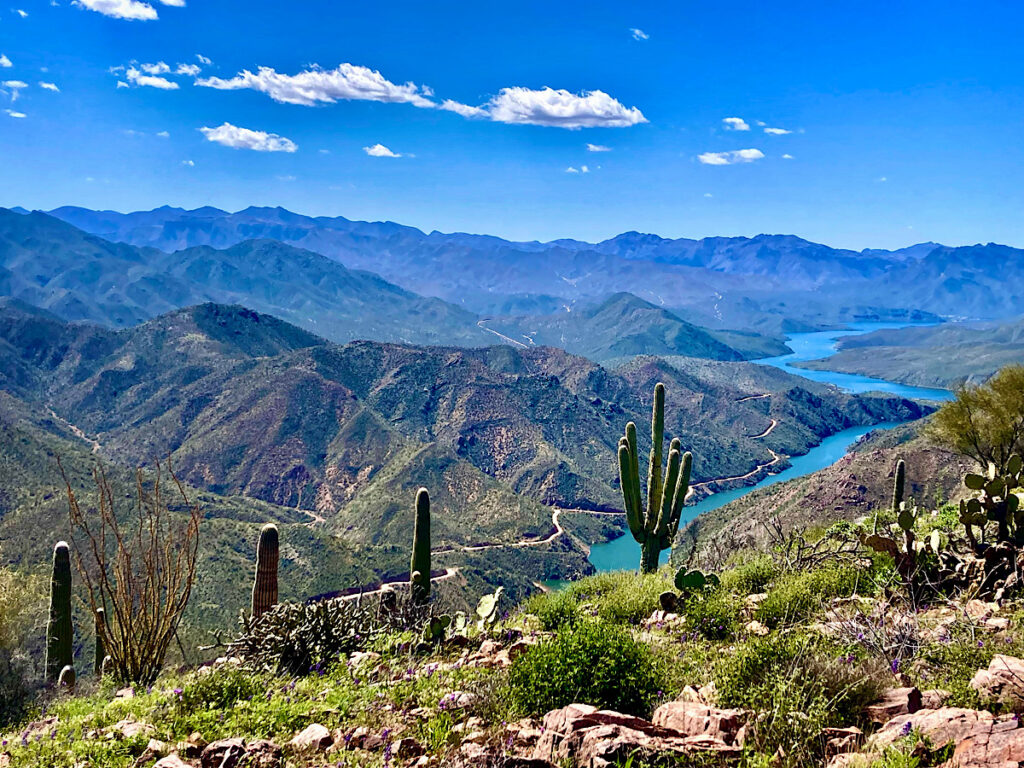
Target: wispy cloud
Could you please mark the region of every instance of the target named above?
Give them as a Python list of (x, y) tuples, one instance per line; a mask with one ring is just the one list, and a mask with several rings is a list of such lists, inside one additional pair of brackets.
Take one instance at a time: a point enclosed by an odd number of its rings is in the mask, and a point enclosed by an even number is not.
[(26, 18), (29, 14), (25, 11), (22, 9), (14, 9), (14, 13), (15, 13), (22, 18)]
[(246, 149), (263, 152), (295, 152), (298, 147), (293, 141), (277, 134), (239, 127), (226, 122), (216, 128), (204, 127), (199, 129), (209, 141), (236, 149)]
[(9, 109), (5, 109), (5, 113), (9, 116), (13, 118), (18, 118), (20, 119), (28, 116), (24, 113)]
[(175, 70), (175, 74), (195, 77), (199, 75), (201, 71), (201, 66), (194, 64), (179, 63)]
[(774, 127), (764, 127), (764, 133), (771, 135), (787, 135), (792, 133), (792, 131), (787, 129), (780, 128)]
[(283, 74), (270, 67), (259, 67), (256, 73), (245, 70), (230, 78), (213, 77), (197, 80), (196, 85), (223, 90), (249, 89), (264, 93), (275, 101), (308, 106), (324, 103), (334, 103), (339, 100), (360, 100), (391, 103), (406, 103), (421, 107), (438, 106), (428, 98), (432, 91), (414, 83), (396, 84), (384, 77), (379, 71), (346, 63), (332, 70), (314, 68), (292, 75)]
[(566, 168), (565, 172), (571, 174), (586, 174), (590, 172), (588, 165), (583, 165), (578, 168), (570, 166)]
[(201, 65), (208, 66), (212, 64), (212, 59), (201, 54), (196, 54), (197, 59)]
[(645, 32), (641, 29), (637, 28), (630, 28), (630, 33), (634, 40), (641, 41), (645, 41), (649, 39), (650, 35)]
[(402, 154), (394, 152), (387, 147), (379, 143), (371, 146), (363, 147), (363, 151), (369, 156), (373, 157), (392, 158), (399, 158), (403, 156)]
[(588, 152), (608, 152), (612, 151), (611, 147), (589, 143), (587, 143), (586, 148)]
[(794, 159), (793, 155), (786, 153), (781, 156), (783, 160), (784, 159), (790, 160)]
[(155, 135), (160, 138), (169, 138), (170, 136), (169, 132), (165, 130), (156, 133)]
[(40, 81), (39, 84), (40, 88), (54, 92), (59, 93), (60, 91), (59, 87), (54, 83), (50, 82)]
[(699, 162), (706, 165), (727, 165), (753, 162), (765, 157), (764, 153), (757, 149), (752, 148), (733, 151), (701, 153), (698, 157)]
[(188, 167), (194, 167), (195, 165), (194, 161), (190, 159), (181, 161), (181, 165)]
[(453, 112), (465, 118), (488, 118), (489, 114), (486, 108), (472, 106), (448, 99), (443, 101), (439, 106), (440, 109)]
[(162, 76), (151, 74), (144, 74), (145, 67), (153, 67), (156, 65), (142, 65), (143, 71), (133, 66), (126, 69), (124, 74), (127, 80), (131, 83), (141, 87), (151, 87), (164, 90), (175, 90), (179, 89), (179, 84)]
[(739, 117), (726, 117), (722, 121), (726, 130), (741, 131), (750, 131), (750, 125), (743, 119)]
[(20, 80), (9, 80), (0, 82), (0, 86), (10, 97), (11, 102), (13, 103), (18, 100), (21, 90), (28, 88), (28, 83)]
[(13, 65), (11, 60), (4, 54), (0, 54), (0, 68), (11, 68)]

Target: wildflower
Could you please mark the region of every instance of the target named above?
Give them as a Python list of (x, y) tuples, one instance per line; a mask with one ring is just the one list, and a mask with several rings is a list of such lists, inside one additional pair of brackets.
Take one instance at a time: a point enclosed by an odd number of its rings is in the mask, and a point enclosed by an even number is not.
[(910, 734), (912, 729), (912, 723), (909, 721), (904, 724), (904, 725), (901, 731), (901, 736), (906, 736)]
[(899, 670), (900, 666), (900, 661), (898, 658), (894, 658), (891, 662), (890, 666), (892, 674), (897, 674)]

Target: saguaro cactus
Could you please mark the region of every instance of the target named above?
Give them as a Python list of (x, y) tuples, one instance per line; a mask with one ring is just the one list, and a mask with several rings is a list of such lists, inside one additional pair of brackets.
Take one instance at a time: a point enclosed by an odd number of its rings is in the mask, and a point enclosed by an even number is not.
[(417, 493), (415, 503), (415, 516), (410, 571), (410, 593), (414, 602), (423, 603), (430, 598), (431, 551), (430, 526), (430, 504), (428, 491), (424, 488), (420, 488)]
[(102, 669), (103, 661), (106, 656), (103, 633), (105, 630), (105, 610), (102, 608), (97, 608), (95, 615), (95, 644), (94, 667), (94, 673), (98, 676), (102, 675)]
[[(899, 459), (895, 465), (893, 491), (890, 510), (891, 509), (892, 516), (898, 518), (905, 495), (905, 463), (903, 459)], [(876, 508), (873, 523), (873, 533), (878, 534), (878, 508)]]
[(641, 493), (636, 428), (632, 421), (627, 424), (624, 437), (620, 439), (618, 449), (619, 473), (628, 525), (631, 533), (641, 546), (640, 570), (645, 573), (657, 571), (660, 552), (671, 547), (679, 528), (681, 512), (688, 492), (692, 461), (691, 452), (681, 453), (681, 444), (678, 438), (671, 440), (666, 473), (662, 475), (665, 387), (661, 382), (655, 386), (652, 414), (652, 446), (649, 460), (647, 490), (647, 507), (644, 511)]
[(251, 607), (252, 618), (256, 619), (276, 604), (278, 600), (279, 533), (277, 527), (273, 524), (266, 524), (261, 530), (257, 546), (255, 578), (252, 592)]
[(53, 683), (58, 681), (64, 668), (73, 664), (72, 650), (73, 636), (71, 605), (71, 568), (69, 547), (66, 541), (60, 541), (54, 546), (53, 557), (49, 613), (47, 627), (47, 639), (45, 672), (47, 681)]

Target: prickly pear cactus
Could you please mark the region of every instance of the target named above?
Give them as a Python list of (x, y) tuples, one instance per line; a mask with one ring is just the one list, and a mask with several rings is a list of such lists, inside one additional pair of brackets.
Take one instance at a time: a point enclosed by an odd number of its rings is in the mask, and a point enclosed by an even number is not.
[(712, 588), (718, 586), (719, 580), (715, 574), (711, 573), (707, 573), (697, 570), (689, 570), (682, 568), (677, 571), (674, 581), (676, 588), (682, 593), (695, 592), (707, 588)]

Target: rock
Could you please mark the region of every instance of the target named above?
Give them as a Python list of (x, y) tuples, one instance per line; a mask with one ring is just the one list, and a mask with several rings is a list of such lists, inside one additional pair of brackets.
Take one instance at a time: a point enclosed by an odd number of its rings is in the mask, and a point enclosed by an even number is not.
[(414, 758), (423, 755), (425, 750), (416, 740), (410, 737), (405, 737), (393, 742), (391, 753), (394, 757), (405, 760)]
[(848, 727), (844, 728), (826, 728), (822, 730), (821, 736), (826, 746), (826, 756), (831, 757), (836, 755), (856, 752), (863, 742), (863, 733), (858, 727)]
[(155, 763), (151, 768), (193, 768), (190, 764), (181, 759), (176, 753), (162, 758)]
[(873, 751), (880, 751), (898, 741), (911, 731), (916, 730), (929, 739), (933, 748), (937, 750), (951, 742), (958, 743), (975, 733), (990, 731), (996, 719), (990, 712), (954, 707), (946, 707), (936, 710), (920, 710), (915, 713), (897, 716), (885, 723), (868, 741), (867, 747)]
[(237, 768), (246, 754), (244, 740), (239, 738), (217, 740), (211, 743), (204, 749), (201, 758), (202, 768)]
[(135, 760), (134, 766), (147, 766), (156, 760), (168, 754), (168, 745), (164, 742), (151, 738), (142, 754)]
[(703, 703), (707, 703), (702, 696), (698, 689), (688, 685), (683, 688), (677, 700), (682, 701), (689, 701)]
[(769, 628), (756, 620), (752, 620), (745, 625), (744, 629), (749, 634), (757, 636), (767, 636), (770, 632)]
[(678, 608), (679, 600), (678, 595), (672, 591), (665, 591), (659, 595), (659, 603), (661, 610), (667, 613), (676, 613)]
[(996, 654), (986, 670), (979, 670), (971, 680), (970, 685), (984, 699), (998, 702), (1007, 706), (1018, 706), (1024, 702), (1024, 661), (1016, 657)]
[(445, 695), (441, 700), (439, 704), (439, 709), (445, 710), (450, 709), (465, 709), (475, 705), (480, 698), (475, 694), (456, 690)]
[(177, 753), (187, 758), (199, 758), (208, 744), (201, 734), (197, 732), (193, 732), (186, 740), (178, 743), (176, 747)]
[(322, 725), (313, 722), (291, 740), (288, 745), (292, 749), (299, 752), (320, 751), (325, 751), (333, 745), (333, 739), (328, 729)]
[(531, 646), (536, 645), (538, 641), (535, 639), (526, 637), (516, 641), (508, 649), (508, 655), (511, 659), (515, 659), (525, 653)]
[(922, 692), (922, 696), (921, 709), (939, 709), (943, 707), (946, 701), (953, 695), (948, 691), (940, 689), (931, 689)]
[(967, 602), (964, 607), (965, 612), (970, 618), (980, 622), (990, 617), (998, 609), (998, 605), (991, 603), (986, 603), (980, 600), (972, 599)]
[(572, 704), (567, 707), (549, 712), (544, 719), (544, 731), (532, 754), (532, 759), (556, 762), (571, 762), (579, 768), (609, 768), (639, 753), (642, 762), (643, 755), (658, 755), (692, 760), (696, 755), (711, 753), (723, 759), (739, 758), (742, 749), (705, 735), (687, 736), (639, 718), (614, 712), (599, 710), (590, 705)]
[(979, 730), (958, 743), (955, 748), (950, 764), (958, 768), (1017, 768), (1024, 763), (1024, 730), (1017, 728), (1017, 720), (995, 721), (990, 730)]
[(133, 699), (135, 695), (133, 688), (129, 687), (124, 688), (120, 689), (114, 694), (114, 699)]
[(153, 726), (147, 723), (137, 721), (133, 718), (129, 717), (120, 721), (106, 730), (118, 734), (125, 739), (133, 739), (139, 737), (150, 737), (155, 736), (156, 730)]
[(492, 656), (502, 650), (502, 645), (496, 641), (492, 640), (485, 640), (480, 646), (477, 652), (483, 656)]
[(749, 713), (739, 709), (717, 709), (702, 703), (687, 701), (673, 701), (660, 706), (654, 713), (652, 719), (654, 725), (676, 731), (685, 736), (707, 736), (721, 741), (726, 744), (742, 746), (745, 733), (745, 724)]
[(283, 751), (281, 747), (272, 741), (261, 739), (249, 741), (246, 745), (245, 768), (280, 768), (283, 764)]
[(865, 713), (872, 722), (883, 724), (898, 716), (914, 713), (921, 709), (922, 696), (918, 688), (908, 687), (891, 689), (885, 692), (880, 700), (865, 708)]

